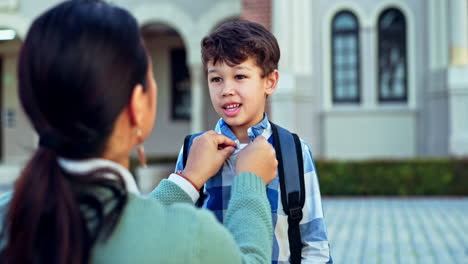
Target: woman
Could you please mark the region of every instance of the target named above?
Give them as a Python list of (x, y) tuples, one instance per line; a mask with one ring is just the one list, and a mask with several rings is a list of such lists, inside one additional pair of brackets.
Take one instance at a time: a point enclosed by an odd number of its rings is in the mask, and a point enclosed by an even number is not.
[[(14, 187), (14, 194), (6, 205), (0, 240), (0, 263), (259, 263), (269, 263), (271, 254), (271, 223), (270, 210), (265, 193), (265, 184), (272, 180), (277, 169), (274, 151), (265, 139), (257, 139), (240, 153), (230, 206), (226, 213), (226, 228), (220, 225), (210, 213), (195, 209), (191, 203), (197, 199), (197, 191), (233, 151), (236, 143), (211, 131), (194, 141), (185, 171), (165, 179), (147, 199), (140, 197), (134, 180), (127, 169), (131, 151), (149, 135), (155, 120), (157, 90), (148, 56), (142, 42), (137, 23), (129, 12), (101, 1), (77, 0), (62, 3), (46, 12), (34, 21), (21, 50), (18, 69), (19, 95), (23, 107), (39, 137), (39, 147), (23, 170)], [(240, 224), (247, 221), (250, 225)]]

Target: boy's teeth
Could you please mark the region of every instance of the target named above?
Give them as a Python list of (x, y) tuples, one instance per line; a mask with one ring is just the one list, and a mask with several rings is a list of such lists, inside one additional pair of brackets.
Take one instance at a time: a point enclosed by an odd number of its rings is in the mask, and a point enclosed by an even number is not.
[(226, 109), (230, 109), (239, 107), (240, 104), (233, 104), (235, 105), (230, 105), (226, 107)]

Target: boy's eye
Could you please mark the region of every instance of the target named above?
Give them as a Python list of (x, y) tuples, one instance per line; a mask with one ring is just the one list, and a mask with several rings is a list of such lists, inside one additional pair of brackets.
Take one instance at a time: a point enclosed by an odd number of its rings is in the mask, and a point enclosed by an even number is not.
[(213, 83), (221, 82), (222, 79), (219, 77), (214, 77), (210, 79), (210, 82), (215, 82)]
[(237, 75), (236, 74), (235, 79), (240, 80), (247, 78), (245, 75)]

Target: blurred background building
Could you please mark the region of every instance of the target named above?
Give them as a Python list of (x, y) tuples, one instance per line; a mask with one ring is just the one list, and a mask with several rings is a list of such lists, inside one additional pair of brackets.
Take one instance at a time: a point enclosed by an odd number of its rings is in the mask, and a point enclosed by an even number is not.
[[(316, 158), (337, 159), (366, 159), (468, 156), (468, 0), (217, 0), (113, 0), (115, 4), (130, 10), (140, 23), (145, 42), (154, 61), (154, 71), (159, 89), (157, 122), (153, 133), (145, 144), (148, 155), (158, 158), (176, 158), (185, 135), (213, 128), (218, 118), (211, 105), (200, 55), (200, 40), (224, 21), (242, 18), (257, 21), (271, 29), (278, 39), (282, 53), (280, 63), (280, 84), (269, 105), (270, 119), (298, 133), (310, 144)], [(37, 140), (20, 108), (16, 91), (16, 67), (19, 48), (31, 22), (37, 15), (60, 1), (50, 0), (0, 0), (0, 107), (1, 111), (0, 156), (4, 168), (21, 164), (36, 146)]]
[[(467, 159), (450, 159), (454, 157), (468, 157), (468, 0), (111, 0), (116, 4), (129, 10), (138, 20), (148, 49), (154, 63), (154, 72), (159, 88), (157, 121), (153, 133), (145, 143), (146, 154), (162, 162), (147, 169), (137, 169), (136, 174), (142, 193), (151, 191), (157, 182), (171, 171), (185, 135), (213, 128), (218, 118), (211, 105), (200, 54), (200, 40), (223, 22), (243, 18), (259, 22), (276, 34), (281, 50), (280, 83), (268, 106), (269, 119), (297, 133), (309, 143), (316, 159), (336, 159), (349, 161), (317, 161), (332, 254), (335, 263), (468, 263), (467, 199), (468, 181)], [(11, 188), (11, 183), (19, 174), (19, 170), (37, 145), (37, 139), (22, 111), (17, 98), (16, 67), (19, 49), (31, 23), (36, 16), (62, 0), (0, 0), (0, 195)], [(360, 198), (364, 195), (385, 195), (386, 198)], [(415, 194), (417, 198), (387, 198), (395, 195), (406, 196)], [(422, 195), (443, 195), (443, 198), (421, 198)], [(445, 195), (463, 196), (451, 199)], [(436, 161), (427, 157), (442, 157)], [(332, 195), (346, 195), (333, 199)]]

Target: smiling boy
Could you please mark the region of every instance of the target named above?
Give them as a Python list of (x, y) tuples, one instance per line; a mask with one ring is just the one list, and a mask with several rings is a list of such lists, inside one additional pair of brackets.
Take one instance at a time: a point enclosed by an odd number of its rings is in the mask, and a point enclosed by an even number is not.
[[(223, 222), (224, 214), (230, 199), (231, 184), (235, 175), (235, 166), (238, 152), (258, 136), (264, 136), (271, 144), (275, 144), (272, 134), (272, 128), (265, 111), (265, 107), (268, 96), (274, 93), (279, 79), (278, 66), (280, 51), (276, 38), (262, 26), (256, 23), (247, 21), (226, 22), (202, 40), (202, 57), (207, 77), (211, 102), (220, 119), (214, 130), (232, 139), (237, 142), (237, 149), (225, 162), (221, 170), (204, 185), (204, 193), (208, 196), (203, 202), (203, 206), (213, 211), (219, 221)], [(306, 199), (302, 211), (303, 217), (299, 224), (300, 228), (302, 247), (301, 254), (303, 263), (331, 263), (328, 241), (325, 228), (318, 181), (310, 149), (306, 142), (301, 141), (304, 170), (305, 194)], [(289, 263), (291, 254), (289, 249), (288, 232), (288, 218), (283, 209), (281, 200), (279, 179), (277, 178), (267, 185), (266, 191), (270, 203), (274, 228), (273, 233), (273, 263)], [(177, 162), (176, 170), (183, 170), (183, 149)]]
[(262, 70), (257, 66), (254, 58), (249, 57), (244, 61), (237, 65), (229, 66), (228, 62), (209, 60), (206, 65), (209, 85), (210, 96), (214, 109), (222, 119), (230, 128), (240, 143), (249, 143), (251, 140), (248, 134), (248, 129), (260, 123), (264, 118), (264, 112), (266, 96), (272, 94), (275, 90), (278, 79), (278, 71), (274, 70), (264, 77)]

